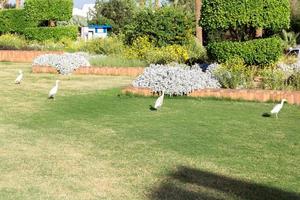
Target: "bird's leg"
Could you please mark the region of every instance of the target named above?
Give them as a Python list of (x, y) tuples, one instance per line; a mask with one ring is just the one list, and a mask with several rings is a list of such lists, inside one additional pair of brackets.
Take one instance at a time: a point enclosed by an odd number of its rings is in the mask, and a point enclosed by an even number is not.
[(278, 119), (278, 114), (276, 112), (276, 119)]

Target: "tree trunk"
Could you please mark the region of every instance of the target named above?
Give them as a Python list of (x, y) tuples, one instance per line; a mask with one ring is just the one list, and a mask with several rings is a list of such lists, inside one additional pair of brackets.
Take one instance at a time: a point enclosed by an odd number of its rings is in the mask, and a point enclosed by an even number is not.
[(160, 1), (159, 0), (155, 0), (155, 7), (156, 9), (160, 8)]
[(16, 0), (16, 9), (20, 8), (21, 6), (21, 1), (20, 0)]
[(195, 11), (196, 27), (196, 37), (198, 41), (202, 44), (203, 44), (202, 29), (203, 28), (199, 26), (199, 22), (201, 17), (201, 12), (202, 0), (195, 0)]
[(48, 26), (51, 27), (55, 27), (56, 26), (56, 22), (53, 20), (49, 20), (48, 22)]
[(261, 28), (257, 28), (256, 30), (255, 37), (258, 38), (262, 37), (263, 35), (263, 29)]
[(297, 15), (298, 11), (297, 13), (298, 9), (297, 4), (298, 4), (297, 0), (290, 0), (291, 11), (292, 15), (293, 16)]
[(140, 0), (139, 3), (140, 7), (143, 8), (145, 7), (145, 0)]

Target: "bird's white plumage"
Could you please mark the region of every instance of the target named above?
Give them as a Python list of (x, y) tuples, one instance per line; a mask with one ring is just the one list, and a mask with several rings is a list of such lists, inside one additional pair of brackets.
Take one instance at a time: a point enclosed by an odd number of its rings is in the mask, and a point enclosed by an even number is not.
[(19, 70), (19, 74), (16, 79), (15, 82), (16, 84), (20, 84), (23, 78), (23, 74), (22, 70)]
[(286, 99), (282, 99), (281, 103), (274, 106), (272, 110), (271, 109), (271, 114), (275, 114), (276, 116), (276, 118), (278, 118), (278, 114), (282, 108), (284, 103), (284, 102), (288, 101)]
[(161, 96), (156, 100), (154, 108), (156, 109), (160, 108), (163, 104), (164, 96), (164, 91), (163, 91)]
[(55, 85), (50, 91), (48, 97), (50, 98), (54, 98), (58, 90), (58, 86), (59, 80), (56, 80), (56, 84)]

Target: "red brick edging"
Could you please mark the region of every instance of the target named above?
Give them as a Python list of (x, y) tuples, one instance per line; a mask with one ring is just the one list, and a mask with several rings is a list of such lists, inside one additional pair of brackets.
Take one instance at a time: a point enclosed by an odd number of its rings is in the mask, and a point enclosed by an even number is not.
[[(107, 75), (126, 76), (137, 76), (143, 73), (144, 69), (143, 67), (81, 67), (74, 71), (74, 74), (82, 74), (101, 75)], [(54, 67), (40, 66), (33, 66), (32, 68), (32, 72), (35, 73), (58, 73), (56, 69)]]
[(62, 54), (65, 52), (61, 51), (32, 51), (14, 50), (0, 50), (0, 63), (1, 61), (12, 62), (26, 62), (30, 63), (31, 62), (37, 57), (41, 55), (48, 54)]
[[(226, 98), (238, 100), (259, 101), (259, 102), (274, 101), (279, 101), (284, 98), (287, 99), (287, 100), (289, 104), (295, 104), (300, 105), (300, 91), (288, 91), (268, 90), (264, 90), (244, 89), (203, 89), (192, 92), (187, 96), (196, 97), (207, 97)], [(135, 88), (131, 86), (131, 87), (124, 88), (122, 91), (124, 93), (128, 93), (141, 95), (146, 96), (151, 96), (154, 94), (153, 93), (150, 89), (146, 88)]]

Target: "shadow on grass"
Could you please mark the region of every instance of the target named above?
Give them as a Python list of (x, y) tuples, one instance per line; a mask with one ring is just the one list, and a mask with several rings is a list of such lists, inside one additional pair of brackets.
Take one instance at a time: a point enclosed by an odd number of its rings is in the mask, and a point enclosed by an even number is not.
[(201, 200), (241, 199), (244, 200), (300, 200), (300, 194), (298, 193), (288, 192), (280, 189), (267, 186), (260, 184), (248, 182), (209, 172), (183, 166), (170, 173), (166, 181), (165, 181), (151, 191), (150, 195), (150, 199), (157, 200)]

